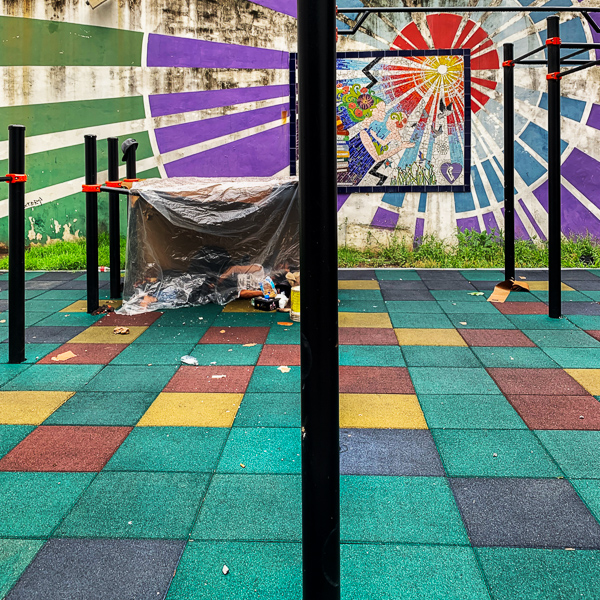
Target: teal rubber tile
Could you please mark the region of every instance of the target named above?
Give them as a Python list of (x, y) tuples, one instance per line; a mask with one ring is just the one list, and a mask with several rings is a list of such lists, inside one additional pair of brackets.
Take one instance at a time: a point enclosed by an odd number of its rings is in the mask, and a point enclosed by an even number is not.
[(90, 381), (86, 387), (85, 391), (121, 392), (160, 392), (167, 384), (179, 368), (175, 366), (147, 366), (143, 367), (127, 366), (112, 366), (108, 365), (99, 374)]
[(73, 303), (71, 300), (40, 300), (36, 298), (26, 302), (26, 312), (30, 311), (33, 312), (41, 312), (49, 314), (58, 312), (65, 308)]
[(459, 314), (474, 315), (485, 314), (498, 315), (499, 313), (496, 307), (491, 302), (468, 302), (460, 301), (458, 302), (442, 301), (439, 304), (441, 308), (445, 313), (450, 315)]
[[(589, 301), (589, 297), (584, 294), (590, 293), (588, 292), (583, 293), (578, 291), (561, 291), (561, 298), (562, 302), (568, 302)], [(532, 295), (534, 295), (540, 300), (547, 303), (549, 300), (549, 291), (531, 291)]]
[(535, 432), (540, 441), (566, 475), (572, 479), (600, 479), (600, 433), (596, 431), (552, 430), (540, 430)]
[[(507, 301), (513, 302), (538, 302), (541, 300), (531, 292), (514, 292), (509, 295)], [(485, 294), (484, 299), (489, 298), (494, 291), (486, 291)]]
[(17, 581), (27, 566), (33, 559), (44, 543), (42, 540), (28, 540), (6, 539), (0, 539), (0, 598), (4, 598)]
[(600, 302), (600, 291), (587, 291), (583, 292), (586, 297), (586, 299), (590, 299), (597, 302)]
[(557, 363), (548, 356), (548, 352), (544, 352), (538, 348), (516, 347), (485, 347), (473, 347), (472, 349), (484, 367), (512, 368), (557, 368)]
[(549, 330), (576, 330), (575, 326), (566, 318), (553, 319), (545, 315), (507, 315), (507, 317), (518, 329)]
[(362, 290), (358, 289), (354, 290), (348, 289), (338, 289), (338, 299), (342, 301), (364, 301), (365, 304), (371, 302), (381, 304), (383, 303), (383, 297), (380, 290)]
[[(265, 327), (275, 325), (277, 321), (286, 320), (290, 315), (274, 311), (274, 312), (237, 313), (236, 312), (222, 313), (215, 318), (212, 324), (213, 327)], [(282, 320), (282, 316), (287, 318)]]
[(417, 272), (413, 270), (393, 269), (376, 269), (375, 271), (377, 279), (380, 281), (417, 281), (422, 279)]
[(296, 428), (234, 428), (231, 431), (223, 452), (217, 471), (221, 473), (277, 473), (296, 474), (301, 472), (300, 443), (300, 430)]
[(561, 600), (579, 598), (591, 599), (597, 598), (600, 585), (600, 571), (598, 567), (600, 560), (600, 550), (570, 550), (526, 548), (497, 548), (479, 548), (475, 550), (492, 594), (495, 600)]
[[(42, 290), (35, 290), (29, 289), (25, 291), (25, 299), (28, 300), (36, 298), (40, 298), (50, 292), (45, 292)], [(0, 291), (0, 300), (8, 300), (8, 290)]]
[(386, 306), (383, 300), (379, 301), (351, 300), (343, 300), (339, 303), (338, 308), (339, 312), (368, 313), (382, 313), (386, 312)]
[(0, 425), (0, 457), (4, 456), (33, 431), (35, 428), (34, 426), (16, 425)]
[(562, 473), (531, 431), (521, 430), (451, 430), (433, 429), (432, 433), (446, 471), (449, 477), (523, 477), (538, 478), (561, 477)]
[(468, 545), (468, 538), (454, 498), (446, 480), (439, 477), (348, 476), (342, 476), (340, 480), (341, 539), (345, 541), (448, 544), (459, 545)]
[(389, 313), (435, 314), (443, 313), (439, 303), (434, 301), (386, 301), (385, 303)]
[(277, 541), (300, 542), (302, 538), (301, 524), (302, 502), (301, 475), (266, 475), (232, 474), (224, 475), (216, 474), (212, 480), (191, 535), (193, 540), (236, 541)]
[(209, 473), (215, 470), (222, 449), (228, 434), (228, 428), (172, 427), (136, 427), (129, 435), (105, 467), (105, 471), (143, 471), (166, 472), (200, 472)]
[[(26, 271), (25, 274), (25, 280), (28, 281), (32, 279), (34, 279), (45, 273), (45, 271)], [(5, 281), (9, 279), (8, 272), (7, 272), (0, 274), (0, 280)]]
[(301, 424), (301, 401), (300, 394), (290, 393), (281, 394), (271, 393), (246, 393), (238, 410), (234, 423), (234, 427), (289, 427), (298, 428)]
[(571, 315), (567, 317), (569, 321), (578, 327), (584, 330), (600, 330), (600, 316)]
[(221, 313), (223, 307), (215, 304), (209, 304), (204, 306), (180, 308), (173, 310), (166, 310), (162, 316), (158, 319), (157, 323), (164, 327), (209, 327), (212, 323), (217, 315)]
[(341, 585), (343, 600), (491, 600), (472, 549), (463, 547), (384, 544), (341, 544)]
[(568, 369), (590, 369), (599, 368), (600, 364), (600, 348), (561, 348), (547, 347), (544, 351), (547, 355), (561, 367)]
[(6, 384), (30, 368), (32, 366), (28, 364), (0, 364), (0, 385)]
[(84, 326), (88, 327), (91, 326), (103, 317), (103, 315), (93, 316), (86, 313), (76, 312), (71, 313), (65, 312), (58, 312), (39, 321), (38, 326), (59, 326), (63, 327), (74, 326), (80, 327)]
[(449, 318), (445, 314), (401, 313), (391, 313), (390, 318), (394, 328), (425, 329), (453, 329), (454, 327)]
[(152, 345), (146, 344), (131, 344), (111, 361), (111, 366), (119, 366), (136, 365), (140, 366), (157, 365), (182, 365), (181, 357), (188, 355), (195, 346), (194, 343), (187, 342), (185, 343), (179, 343), (167, 344), (159, 349)]
[(528, 429), (518, 414), (503, 395), (484, 395), (478, 396), (466, 394), (457, 394), (427, 395), (419, 394), (418, 398), (429, 428), (462, 429)]
[(70, 304), (78, 300), (84, 299), (87, 295), (87, 290), (50, 290), (34, 296), (40, 301), (52, 300), (53, 301), (59, 301), (68, 300)]
[(20, 391), (46, 390), (51, 391), (76, 391), (82, 388), (102, 370), (103, 365), (67, 365), (63, 364), (49, 365), (40, 365), (36, 364), (28, 367), (26, 371), (2, 386), (3, 391), (15, 390)]
[(339, 350), (339, 364), (345, 366), (391, 366), (402, 367), (406, 366), (401, 350), (399, 346), (379, 346), (357, 345), (342, 345)]
[(438, 302), (442, 302), (446, 301), (451, 302), (485, 302), (486, 298), (485, 294), (481, 296), (470, 295), (470, 292), (463, 290), (458, 291), (446, 290), (432, 290), (431, 293)]
[(281, 372), (278, 367), (272, 366), (258, 366), (255, 367), (247, 389), (248, 393), (300, 393), (300, 367), (296, 366), (288, 367), (290, 372)]
[(39, 538), (48, 537), (69, 511), (94, 477), (95, 473), (0, 472), (0, 537)]
[(465, 347), (423, 346), (404, 346), (402, 349), (407, 365), (411, 367), (481, 367), (481, 364), (470, 348)]
[(255, 365), (258, 359), (263, 346), (262, 344), (256, 344), (253, 346), (246, 346), (239, 344), (199, 344), (189, 353), (198, 360), (199, 365), (210, 366), (211, 364), (222, 365)]
[[(99, 271), (98, 276), (99, 281), (110, 281), (110, 277), (111, 273), (109, 272), (100, 272)], [(74, 281), (86, 281), (86, 276), (84, 273), (83, 275), (79, 276), (74, 279)], [(124, 277), (125, 273), (124, 271), (121, 271), (121, 277)]]
[[(26, 364), (32, 364), (37, 362), (61, 346), (61, 344), (25, 344), (25, 350)], [(8, 363), (8, 344), (2, 344), (0, 347), (0, 364)]]
[(496, 311), (496, 314), (458, 313), (449, 315), (452, 325), (458, 329), (500, 329), (502, 330), (515, 329), (515, 325), (505, 316)]
[(543, 349), (552, 347), (557, 348), (600, 348), (600, 342), (581, 330), (523, 330), (523, 333), (532, 340), (535, 344)]
[[(39, 323), (53, 313), (48, 311), (36, 311), (30, 310), (26, 306), (25, 313), (25, 326), (28, 327), (33, 325)], [(5, 321), (4, 323), (0, 323), (0, 327), (4, 328), (8, 328), (9, 318), (8, 312), (0, 313), (0, 320)]]
[(164, 327), (157, 323), (150, 327), (136, 339), (131, 343), (134, 345), (142, 345), (149, 344), (154, 350), (158, 345), (169, 344), (197, 344), (201, 338), (208, 329), (207, 327)]
[(499, 270), (461, 270), (460, 273), (469, 281), (496, 281), (500, 283), (505, 280), (505, 276), (503, 272)]
[(294, 323), (294, 326), (285, 326), (275, 325), (271, 327), (265, 342), (267, 344), (281, 344), (285, 345), (296, 344), (300, 344), (300, 323)]
[[(195, 542), (188, 543), (179, 563), (167, 596), (167, 600), (238, 600), (254, 598), (262, 600), (302, 600), (302, 548), (300, 543), (232, 542)], [(222, 571), (225, 564), (230, 569), (226, 577)]]
[(571, 483), (596, 520), (600, 522), (600, 480), (596, 479), (572, 479)]
[(134, 426), (147, 410), (156, 398), (158, 393), (122, 392), (83, 392), (78, 392), (57, 409), (43, 424), (48, 425), (117, 426)]
[(102, 471), (85, 492), (54, 534), (55, 537), (64, 537), (138, 539), (187, 539), (207, 486), (210, 475), (199, 473), (170, 473), (110, 472)]
[(500, 391), (492, 379), (487, 373), (483, 367), (479, 368), (420, 367), (409, 367), (409, 372), (417, 394), (459, 394), (467, 392), (471, 394), (500, 394)]

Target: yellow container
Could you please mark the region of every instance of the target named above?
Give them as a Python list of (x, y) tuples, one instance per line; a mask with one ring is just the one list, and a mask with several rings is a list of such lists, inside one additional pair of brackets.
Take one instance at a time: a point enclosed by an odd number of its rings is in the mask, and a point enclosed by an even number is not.
[(298, 315), (298, 319), (299, 321), (300, 309), (300, 286), (296, 286), (291, 289), (291, 313), (293, 316)]

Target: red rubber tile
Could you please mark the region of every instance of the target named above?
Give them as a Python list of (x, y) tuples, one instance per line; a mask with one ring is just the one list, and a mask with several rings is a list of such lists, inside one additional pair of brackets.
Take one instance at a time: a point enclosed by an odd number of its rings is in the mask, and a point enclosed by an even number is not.
[(557, 396), (535, 395), (508, 395), (507, 399), (519, 414), (530, 429), (541, 430), (545, 429), (552, 430), (600, 430), (600, 403), (592, 396)]
[(521, 347), (535, 347), (534, 343), (520, 331), (516, 330), (495, 330), (473, 329), (458, 329), (460, 334), (469, 346)]
[(548, 312), (548, 306), (542, 302), (507, 302), (503, 303), (493, 303), (499, 312), (505, 315), (546, 315)]
[(10, 452), (0, 460), (0, 471), (35, 471), (58, 472), (98, 472), (103, 468), (131, 431), (131, 427), (55, 426), (41, 426), (36, 429)]
[(340, 393), (361, 394), (415, 394), (414, 388), (407, 369), (402, 367), (368, 367), (340, 366)]
[(249, 343), (264, 344), (269, 332), (269, 327), (210, 327), (199, 342), (202, 344), (244, 344)]
[(493, 379), (504, 395), (532, 395), (565, 396), (574, 395), (589, 396), (588, 392), (574, 379), (562, 369), (540, 369), (506, 368), (488, 368), (487, 371)]
[(300, 366), (301, 362), (300, 354), (301, 355), (300, 345), (297, 344), (293, 345), (265, 345), (263, 348), (258, 360), (257, 365), (264, 366), (278, 366), (282, 365), (291, 366)]
[(185, 393), (244, 393), (252, 375), (254, 368), (249, 366), (181, 366), (162, 392)]
[(151, 325), (162, 316), (163, 312), (152, 312), (136, 315), (121, 315), (113, 312), (108, 314), (96, 322), (93, 326), (113, 326), (126, 326), (130, 327), (137, 326), (149, 326)]
[(344, 345), (389, 345), (398, 346), (398, 340), (393, 329), (383, 328), (344, 328), (339, 329), (339, 344)]
[[(129, 345), (127, 344), (71, 344), (67, 343), (52, 352), (38, 362), (38, 364), (98, 364), (107, 365), (121, 352)], [(53, 361), (51, 358), (70, 351), (77, 356), (64, 361)]]
[(599, 341), (600, 341), (600, 331), (586, 331), (586, 333), (594, 338)]

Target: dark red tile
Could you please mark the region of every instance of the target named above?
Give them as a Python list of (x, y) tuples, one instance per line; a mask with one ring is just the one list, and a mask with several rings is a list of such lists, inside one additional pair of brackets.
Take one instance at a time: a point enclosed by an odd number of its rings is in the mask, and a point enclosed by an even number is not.
[(264, 366), (278, 366), (282, 365), (291, 366), (300, 366), (300, 353), (301, 355), (300, 345), (296, 344), (294, 345), (265, 345), (263, 348), (258, 360), (257, 365)]
[(340, 393), (371, 394), (415, 394), (414, 388), (407, 369), (402, 367), (368, 367), (340, 366)]
[(0, 471), (92, 472), (98, 472), (103, 468), (131, 431), (131, 427), (55, 426), (40, 426), (0, 460)]
[(178, 370), (163, 391), (167, 392), (188, 393), (244, 393), (247, 387), (253, 372), (253, 367), (247, 366), (202, 366), (198, 367), (190, 366), (182, 366)]
[(579, 395), (586, 396), (590, 394), (563, 369), (530, 369), (508, 368), (487, 368), (488, 372), (504, 395), (537, 395), (560, 396)]
[(548, 306), (542, 302), (507, 302), (503, 303), (492, 303), (500, 313), (507, 315), (546, 315), (548, 312)]
[(540, 430), (544, 429), (557, 430), (600, 430), (600, 403), (592, 396), (577, 395), (572, 396), (524, 395), (510, 395), (506, 397), (530, 429)]
[(458, 329), (460, 334), (469, 346), (485, 346), (508, 347), (514, 346), (517, 347), (535, 347), (534, 343), (520, 331), (516, 330), (495, 330), (473, 329)]
[(600, 341), (600, 331), (586, 331), (586, 333), (594, 338), (599, 341)]
[(202, 344), (244, 344), (249, 343), (264, 344), (269, 332), (269, 327), (211, 327), (206, 332), (199, 342)]
[(393, 329), (383, 328), (344, 328), (339, 328), (339, 344), (344, 345), (398, 345), (398, 340)]
[(137, 326), (149, 326), (151, 325), (162, 316), (163, 312), (151, 312), (135, 315), (121, 315), (113, 312), (108, 314), (96, 322), (93, 326), (126, 326), (130, 327)]
[[(38, 362), (38, 364), (108, 364), (121, 352), (129, 345), (127, 344), (69, 344), (67, 343), (52, 352)], [(53, 361), (52, 358), (69, 351), (73, 352), (76, 356), (65, 361)]]

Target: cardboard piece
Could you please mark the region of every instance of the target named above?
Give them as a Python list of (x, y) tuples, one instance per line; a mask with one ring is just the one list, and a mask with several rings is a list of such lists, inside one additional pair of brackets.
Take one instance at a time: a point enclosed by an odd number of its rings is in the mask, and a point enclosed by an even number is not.
[(52, 361), (60, 362), (68, 360), (77, 356), (77, 355), (70, 351), (64, 353), (62, 353), (58, 355), (51, 358)]
[(516, 282), (513, 280), (506, 280), (496, 285), (493, 292), (488, 299), (488, 302), (501, 303), (505, 302), (511, 291), (525, 291), (529, 292), (529, 285), (524, 282)]

